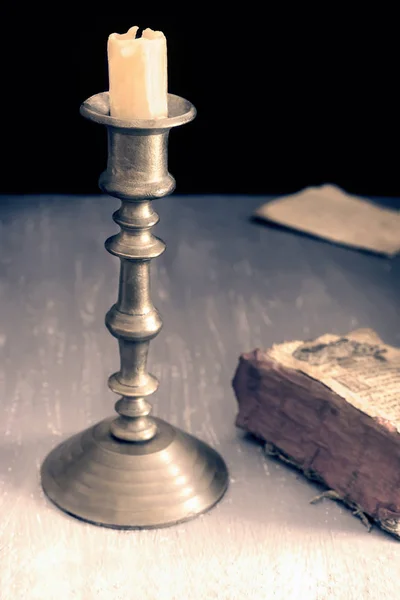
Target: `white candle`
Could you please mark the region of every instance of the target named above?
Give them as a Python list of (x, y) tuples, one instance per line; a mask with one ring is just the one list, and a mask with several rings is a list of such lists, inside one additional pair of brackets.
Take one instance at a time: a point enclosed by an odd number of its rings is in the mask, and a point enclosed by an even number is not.
[(162, 32), (149, 29), (144, 30), (141, 38), (135, 38), (139, 28), (135, 26), (130, 28), (127, 33), (123, 34), (112, 33), (108, 39), (108, 59), (109, 81), (110, 115), (123, 120), (148, 119), (157, 119), (168, 115), (167, 96), (167, 51), (166, 38)]

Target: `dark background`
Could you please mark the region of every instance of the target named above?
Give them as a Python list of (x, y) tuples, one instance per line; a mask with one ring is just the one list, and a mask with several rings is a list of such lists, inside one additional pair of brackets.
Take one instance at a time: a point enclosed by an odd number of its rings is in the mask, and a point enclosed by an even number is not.
[(79, 104), (93, 94), (108, 89), (106, 45), (109, 33), (126, 31), (132, 24), (162, 30), (167, 37), (169, 62), (169, 91), (186, 97), (197, 107), (198, 115), (194, 122), (171, 133), (169, 168), (177, 180), (177, 193), (233, 193), (269, 194), (288, 193), (311, 184), (334, 182), (352, 192), (369, 195), (400, 196), (400, 183), (398, 175), (399, 115), (397, 33), (389, 31), (395, 16), (372, 12), (367, 23), (361, 20), (365, 12), (354, 19), (326, 8), (326, 12), (297, 13), (288, 5), (274, 12), (264, 7), (258, 11), (242, 10), (237, 15), (232, 7), (218, 20), (198, 3), (192, 16), (155, 18), (156, 10), (146, 12), (93, 5), (93, 14), (87, 18), (66, 10), (51, 14), (48, 9), (33, 8), (32, 14), (6, 15), (2, 22), (3, 67), (2, 115), (3, 163), (0, 193), (98, 193), (97, 181), (106, 161), (106, 133), (102, 127), (88, 122), (79, 115)]

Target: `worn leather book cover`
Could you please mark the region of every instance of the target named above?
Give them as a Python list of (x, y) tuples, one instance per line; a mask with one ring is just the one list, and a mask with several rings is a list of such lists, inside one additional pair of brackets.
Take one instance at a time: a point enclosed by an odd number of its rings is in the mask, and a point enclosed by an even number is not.
[(386, 345), (371, 329), (361, 329), (343, 336), (325, 335), (313, 341), (294, 341), (274, 346), (266, 351), (258, 350), (241, 355), (233, 381), (233, 385), (239, 405), (236, 425), (264, 441), (267, 453), (274, 454), (298, 468), (308, 477), (324, 483), (329, 490), (328, 496), (341, 500), (366, 521), (374, 522), (400, 540), (400, 349)]

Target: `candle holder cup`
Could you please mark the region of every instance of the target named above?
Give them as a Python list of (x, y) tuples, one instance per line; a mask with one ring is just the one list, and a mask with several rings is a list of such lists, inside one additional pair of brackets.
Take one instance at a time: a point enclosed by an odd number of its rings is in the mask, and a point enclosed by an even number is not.
[(81, 114), (90, 120), (106, 126), (108, 131), (108, 159), (106, 171), (100, 176), (99, 185), (104, 192), (121, 200), (121, 208), (113, 214), (113, 219), (120, 227), (120, 232), (106, 241), (106, 249), (121, 260), (118, 300), (106, 315), (106, 327), (119, 342), (120, 370), (109, 378), (108, 384), (111, 390), (120, 396), (115, 405), (117, 416), (108, 418), (63, 442), (46, 457), (41, 469), (42, 486), (49, 499), (65, 512), (91, 523), (116, 528), (149, 528), (167, 526), (190, 519), (208, 510), (220, 500), (228, 486), (228, 472), (222, 457), (205, 443), (160, 419), (149, 415), (152, 409), (147, 399), (158, 389), (158, 380), (146, 370), (149, 341), (158, 334), (162, 326), (160, 315), (150, 300), (150, 260), (162, 254), (166, 245), (150, 232), (159, 219), (152, 207), (152, 199), (160, 198), (174, 191), (175, 181), (168, 171), (167, 160), (168, 135), (171, 128), (187, 123), (195, 117), (196, 111), (190, 102), (172, 94), (168, 94), (168, 117), (155, 120), (122, 121), (109, 115), (109, 94), (105, 92), (87, 99), (81, 106)]

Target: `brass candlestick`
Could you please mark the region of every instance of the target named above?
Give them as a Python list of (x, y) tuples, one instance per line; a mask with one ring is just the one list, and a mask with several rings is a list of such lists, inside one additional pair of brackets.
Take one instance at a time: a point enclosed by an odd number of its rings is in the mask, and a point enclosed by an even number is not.
[(151, 229), (158, 221), (158, 216), (153, 210), (151, 200), (165, 196), (173, 191), (175, 183), (167, 168), (167, 147), (169, 130), (192, 120), (197, 113), (190, 102), (174, 95), (168, 95), (168, 118), (125, 122), (109, 116), (109, 93), (102, 93), (89, 98), (81, 107), (81, 114), (92, 121), (106, 125), (108, 130), (108, 162), (106, 171), (100, 177), (99, 186), (106, 193), (122, 200), (121, 208), (112, 216), (122, 231), (106, 241), (106, 249), (121, 260), (118, 301), (106, 314), (106, 325), (112, 335), (118, 339), (121, 365), (120, 370), (109, 378), (109, 388), (122, 397), (114, 405), (119, 416), (106, 419), (62, 443), (49, 454), (42, 465), (41, 473), (43, 489), (49, 498), (64, 511), (89, 522), (114, 528), (148, 528), (165, 526), (190, 519), (210, 509), (223, 496), (228, 484), (228, 473), (225, 463), (217, 452), (201, 441), (160, 419), (150, 416), (151, 406), (146, 399), (157, 390), (158, 382), (146, 369), (149, 341), (159, 333), (162, 326), (160, 315), (151, 302), (149, 272), (150, 260), (160, 255), (165, 250), (165, 244), (151, 233)]

